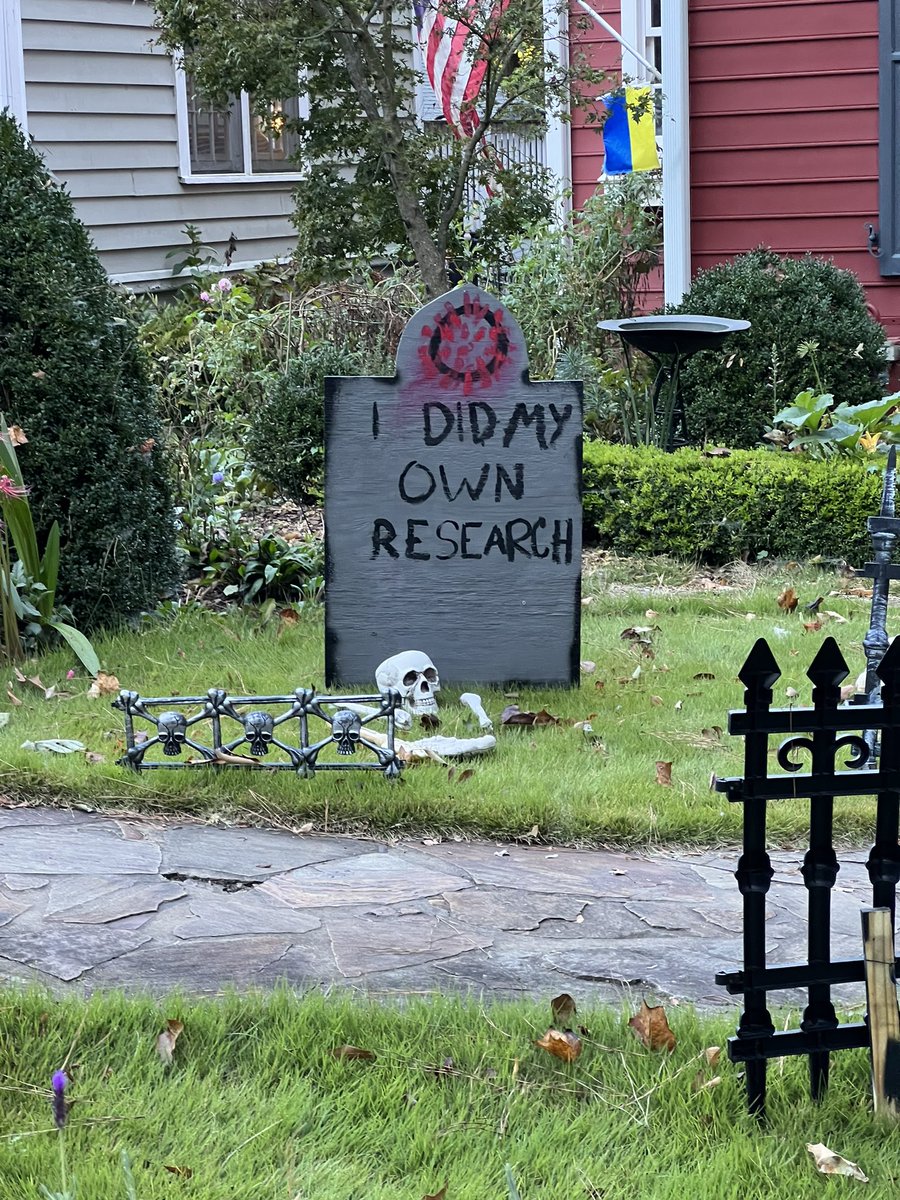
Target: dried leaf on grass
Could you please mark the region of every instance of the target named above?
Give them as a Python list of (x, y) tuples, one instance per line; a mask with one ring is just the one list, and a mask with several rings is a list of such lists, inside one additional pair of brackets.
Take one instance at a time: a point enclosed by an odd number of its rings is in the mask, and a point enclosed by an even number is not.
[(644, 999), (638, 1013), (630, 1019), (628, 1023), (644, 1046), (652, 1050), (664, 1050), (673, 1051), (677, 1042), (668, 1023), (664, 1006), (648, 1006)]
[(777, 599), (777, 604), (779, 608), (788, 613), (792, 613), (796, 610), (798, 603), (798, 595), (793, 587), (788, 586), (784, 588)]
[(69, 754), (87, 749), (82, 742), (72, 739), (57, 739), (56, 738), (22, 742), (21, 749), (62, 754)]
[(105, 756), (99, 753), (91, 751), (85, 751), (85, 762), (90, 765), (97, 765), (105, 762), (106, 760)]
[(722, 1077), (718, 1074), (707, 1079), (705, 1071), (699, 1070), (692, 1081), (692, 1091), (697, 1092), (705, 1090), (711, 1090), (719, 1085), (722, 1081)]
[(550, 1027), (541, 1039), (535, 1041), (535, 1045), (563, 1061), (570, 1063), (575, 1062), (580, 1055), (583, 1048), (581, 1040), (569, 1030), (560, 1031)]
[(473, 768), (466, 768), (457, 774), (456, 768), (452, 766), (448, 769), (447, 777), (449, 782), (454, 782), (454, 778), (457, 783), (462, 783), (466, 782), (474, 776), (475, 772)]
[(377, 1057), (375, 1052), (350, 1045), (342, 1045), (331, 1050), (332, 1057), (343, 1061), (352, 1060), (375, 1061)]
[(551, 999), (550, 1005), (553, 1020), (558, 1024), (565, 1025), (569, 1023), (576, 1013), (576, 1004), (573, 997), (567, 993), (563, 993)]
[(193, 1169), (189, 1167), (185, 1167), (173, 1165), (164, 1165), (163, 1169), (167, 1172), (179, 1178), (191, 1179), (193, 1175)]
[(848, 1160), (837, 1154), (822, 1143), (807, 1144), (806, 1149), (812, 1156), (817, 1170), (823, 1174), (832, 1174), (849, 1176), (863, 1182), (869, 1182), (868, 1178), (855, 1163)]
[(707, 672), (698, 672), (691, 677), (695, 680), (706, 681), (712, 681), (716, 679), (715, 673)]
[(22, 701), (13, 691), (11, 685), (7, 690), (7, 697), (12, 705), (17, 707), (22, 705)]
[(580, 664), (581, 671), (584, 673), (591, 673), (596, 670), (596, 663), (590, 660), (582, 660)]
[(422, 1200), (446, 1200), (447, 1192), (449, 1184), (448, 1180), (437, 1192), (424, 1195)]
[(563, 723), (559, 718), (549, 713), (546, 709), (542, 709), (538, 712), (522, 712), (517, 705), (512, 704), (507, 706), (501, 714), (501, 725), (509, 727), (533, 727), (553, 725), (558, 726)]
[(173, 1060), (174, 1052), (177, 1041), (184, 1027), (182, 1022), (176, 1019), (168, 1019), (166, 1023), (166, 1029), (159, 1034), (156, 1041), (157, 1052), (164, 1065), (170, 1065)]
[(656, 761), (656, 781), (659, 786), (672, 787), (672, 771), (673, 763), (670, 761)]
[(260, 759), (228, 752), (220, 748), (216, 748), (213, 753), (216, 761), (232, 765), (256, 767), (264, 766)]
[(88, 690), (87, 695), (92, 698), (99, 698), (105, 695), (117, 694), (120, 690), (120, 683), (116, 676), (99, 670), (96, 677)]

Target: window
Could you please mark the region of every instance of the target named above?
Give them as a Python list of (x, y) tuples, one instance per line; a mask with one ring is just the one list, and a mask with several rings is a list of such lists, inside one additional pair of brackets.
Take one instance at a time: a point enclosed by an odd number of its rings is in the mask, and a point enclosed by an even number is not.
[(878, 255), (881, 276), (900, 276), (900, 0), (879, 0), (880, 17), (879, 58), (880, 95), (879, 168), (880, 250)]
[(208, 101), (196, 88), (192, 77), (180, 69), (176, 69), (176, 90), (178, 121), (180, 168), (181, 182), (194, 183), (293, 180), (301, 178), (302, 172), (294, 157), (299, 141), (297, 132), (290, 127), (291, 121), (308, 115), (308, 107), (303, 97), (272, 103), (262, 117), (253, 111), (251, 98), (246, 92), (230, 97), (225, 105)]
[(623, 48), (622, 55), (622, 80), (634, 84), (651, 84), (656, 120), (657, 141), (661, 140), (661, 117), (662, 29), (661, 0), (623, 0), (621, 11), (622, 17), (622, 34), (625, 42), (639, 52), (648, 63), (652, 64), (656, 71), (656, 76), (633, 54)]

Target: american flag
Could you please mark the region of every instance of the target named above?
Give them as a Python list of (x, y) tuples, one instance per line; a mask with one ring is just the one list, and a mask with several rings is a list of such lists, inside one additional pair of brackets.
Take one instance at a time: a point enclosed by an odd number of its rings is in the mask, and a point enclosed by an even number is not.
[[(475, 105), (487, 68), (482, 40), (466, 21), (442, 12), (442, 0), (415, 0), (414, 7), (420, 45), (427, 75), (449, 127), (460, 137), (470, 137), (477, 131), (480, 122)], [(465, 11), (469, 20), (477, 26), (485, 7), (483, 0), (456, 0), (455, 9)], [(498, 0), (492, 7), (490, 21), (495, 21), (507, 8), (509, 0)]]

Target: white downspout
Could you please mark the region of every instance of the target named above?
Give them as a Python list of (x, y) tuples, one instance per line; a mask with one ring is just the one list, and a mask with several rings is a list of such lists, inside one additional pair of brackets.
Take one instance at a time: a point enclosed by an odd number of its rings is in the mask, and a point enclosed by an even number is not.
[(26, 133), (28, 132), (22, 27), (20, 0), (0, 0), (0, 111), (7, 107)]
[[(564, 119), (564, 113), (558, 112), (548, 117), (545, 139), (546, 167), (551, 171), (556, 182), (556, 219), (562, 226), (571, 209), (572, 203), (571, 151), (571, 121)], [(568, 15), (565, 7), (560, 5), (557, 0), (543, 0), (544, 36), (544, 51), (546, 59), (556, 62), (563, 70), (569, 66)]]
[(690, 161), (690, 127), (688, 53), (688, 0), (662, 0), (662, 148), (663, 170), (662, 179), (664, 270), (664, 298), (667, 305), (679, 303), (690, 286), (691, 266)]

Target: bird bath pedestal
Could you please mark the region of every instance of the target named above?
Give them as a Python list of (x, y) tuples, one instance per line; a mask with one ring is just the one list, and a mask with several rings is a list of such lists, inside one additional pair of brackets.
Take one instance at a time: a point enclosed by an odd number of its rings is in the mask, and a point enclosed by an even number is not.
[(645, 354), (656, 364), (657, 371), (652, 394), (652, 409), (657, 426), (664, 432), (658, 443), (669, 452), (687, 443), (688, 435), (684, 405), (680, 387), (680, 370), (683, 362), (698, 351), (720, 348), (727, 338), (750, 327), (749, 321), (697, 315), (660, 315), (599, 322), (599, 328), (619, 334), (624, 342)]

